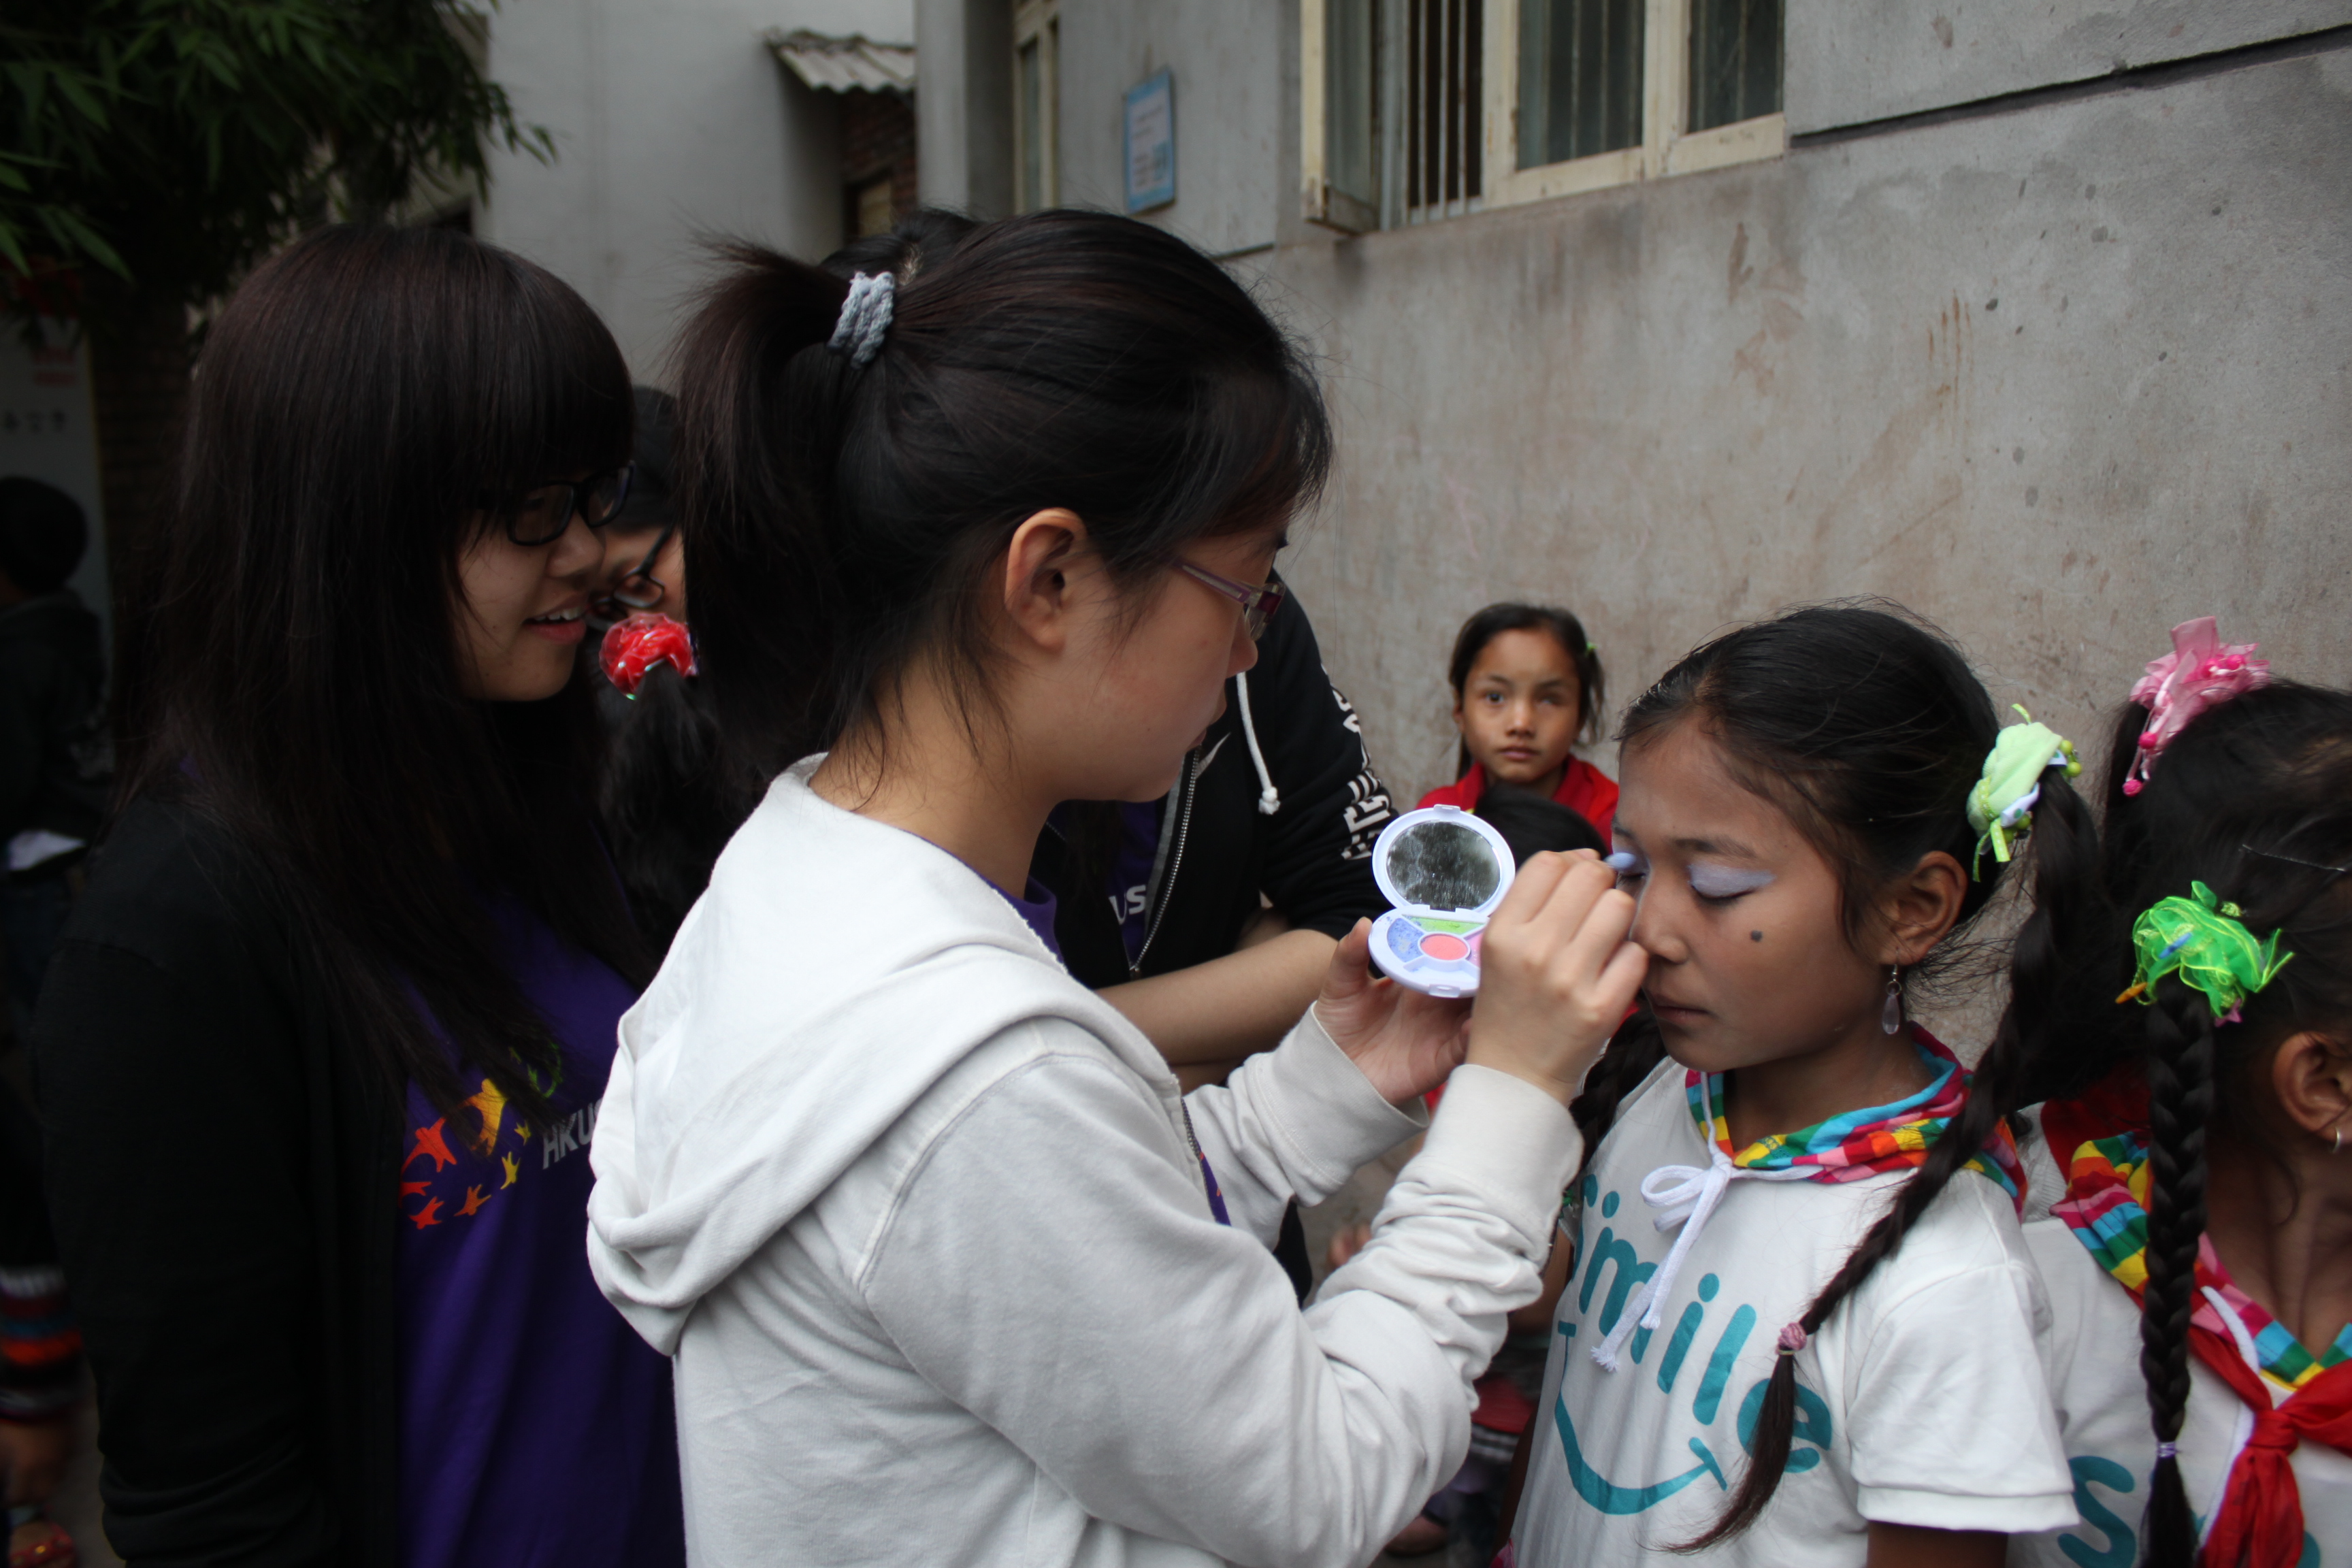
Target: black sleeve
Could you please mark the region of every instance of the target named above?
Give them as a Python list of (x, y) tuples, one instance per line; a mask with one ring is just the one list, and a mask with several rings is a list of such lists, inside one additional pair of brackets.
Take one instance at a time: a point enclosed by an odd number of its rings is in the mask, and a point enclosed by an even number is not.
[(101, 862), (47, 981), (32, 1037), (46, 1131), (47, 1186), (60, 1254), (99, 1389), (106, 1530), (116, 1551), (131, 1564), (310, 1564), (337, 1560), (336, 1524), (310, 1405), (320, 1395), (320, 1339), (328, 1332), (319, 1291), (320, 1183), (306, 1152), (310, 1113), (298, 1012), (255, 959), (248, 919), (193, 866), (131, 847), (131, 864)]
[(26, 826), (38, 789), (47, 738), (43, 727), (44, 689), (48, 683), (45, 659), (37, 649), (11, 646), (0, 664), (0, 841)]
[(1329, 680), (1303, 605), (1293, 596), (1278, 613), (1261, 647), (1260, 663), (1248, 673), (1249, 720), (1282, 804), (1265, 825), (1260, 885), (1265, 895), (1292, 926), (1341, 937), (1360, 917), (1376, 916), (1387, 908), (1370, 872), (1370, 849), (1381, 829), (1393, 814), (1390, 795), (1370, 763), (1357, 714)]

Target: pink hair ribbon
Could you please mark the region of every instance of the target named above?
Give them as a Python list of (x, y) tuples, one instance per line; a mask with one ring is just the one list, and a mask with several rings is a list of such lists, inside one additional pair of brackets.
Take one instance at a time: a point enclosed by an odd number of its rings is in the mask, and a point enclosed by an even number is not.
[(2130, 700), (2147, 708), (2149, 715), (2123, 788), (2126, 796), (2138, 795), (2163, 749), (2186, 727), (2207, 710), (2270, 684), (2270, 663), (2255, 656), (2259, 644), (2227, 645), (2220, 642), (2215, 616), (2204, 616), (2179, 624), (2172, 629), (2173, 652), (2148, 662), (2144, 676), (2131, 688)]

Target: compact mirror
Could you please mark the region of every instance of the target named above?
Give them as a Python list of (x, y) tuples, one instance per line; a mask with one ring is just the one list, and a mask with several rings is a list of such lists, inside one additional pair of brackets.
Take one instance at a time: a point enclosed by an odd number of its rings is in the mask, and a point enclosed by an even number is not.
[(1375, 882), (1394, 908), (1376, 920), (1371, 934), (1372, 957), (1383, 972), (1401, 984), (1428, 994), (1451, 997), (1475, 994), (1478, 986), (1480, 945), (1486, 921), (1507, 892), (1515, 876), (1515, 859), (1505, 838), (1486, 822), (1457, 807), (1443, 805), (1405, 813), (1382, 831), (1372, 852)]

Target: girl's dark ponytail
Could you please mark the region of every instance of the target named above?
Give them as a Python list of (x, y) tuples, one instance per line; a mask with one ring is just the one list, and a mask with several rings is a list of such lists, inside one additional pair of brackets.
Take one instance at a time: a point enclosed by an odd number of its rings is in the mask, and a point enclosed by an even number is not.
[(2150, 1187), (2145, 1260), (2147, 1272), (2142, 1304), (2140, 1364), (2159, 1457), (2153, 1472), (2147, 1527), (2149, 1568), (2191, 1568), (2198, 1552), (2198, 1532), (2176, 1458), (2166, 1452), (2179, 1440), (2190, 1392), (2189, 1321), (2197, 1304), (2195, 1266), (2206, 1224), (2206, 1133), (2214, 1107), (2215, 1025), (2207, 1000), (2172, 976), (2159, 982), (2147, 1017)]

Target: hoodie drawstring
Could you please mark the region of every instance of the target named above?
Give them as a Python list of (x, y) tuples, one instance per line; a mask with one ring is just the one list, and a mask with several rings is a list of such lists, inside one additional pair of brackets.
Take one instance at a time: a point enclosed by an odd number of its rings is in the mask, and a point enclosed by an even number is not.
[(1251, 710), (1247, 672), (1235, 674), (1236, 694), (1242, 729), (1256, 775), (1262, 786), (1257, 806), (1260, 815), (1273, 816), (1281, 808), (1281, 797), (1272, 780), (1255, 731)]

